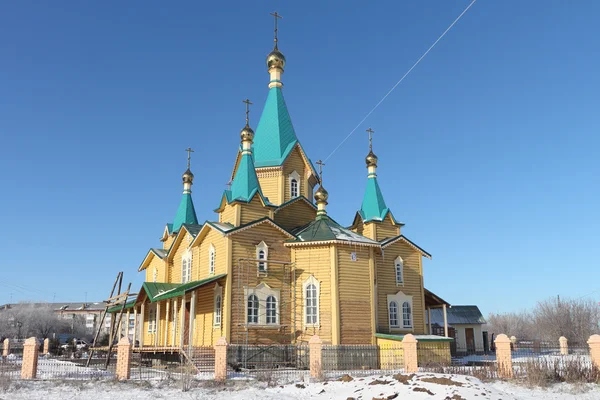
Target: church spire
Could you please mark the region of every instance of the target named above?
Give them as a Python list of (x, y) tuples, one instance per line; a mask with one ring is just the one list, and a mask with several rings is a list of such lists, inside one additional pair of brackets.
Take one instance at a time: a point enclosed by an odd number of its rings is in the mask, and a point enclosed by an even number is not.
[(325, 164), (319, 159), (316, 163), (319, 167), (320, 185), (314, 195), (317, 205), (317, 219), (324, 218), (327, 214), (326, 208), (327, 204), (328, 197), (328, 193), (323, 186), (322, 169)]
[(191, 153), (195, 151), (189, 148), (185, 150), (188, 154), (187, 159), (187, 169), (182, 176), (183, 184), (183, 195), (174, 220), (173, 221), (172, 232), (178, 232), (182, 224), (198, 224), (198, 222), (196, 214), (191, 195), (191, 187), (193, 183), (194, 176), (190, 169), (191, 159)]
[(270, 13), (274, 18), (275, 25), (274, 32), (274, 48), (268, 55), (266, 61), (270, 78), (269, 88), (278, 87), (282, 87), (281, 76), (283, 73), (286, 60), (284, 55), (279, 51), (278, 46), (278, 20), (283, 17), (276, 12)]
[(367, 187), (364, 196), (360, 212), (362, 219), (366, 222), (374, 220), (377, 221), (382, 221), (389, 212), (377, 181), (377, 176), (376, 172), (378, 159), (374, 153), (372, 147), (372, 136), (375, 131), (370, 128), (365, 131), (369, 134), (369, 152), (365, 160), (368, 171)]

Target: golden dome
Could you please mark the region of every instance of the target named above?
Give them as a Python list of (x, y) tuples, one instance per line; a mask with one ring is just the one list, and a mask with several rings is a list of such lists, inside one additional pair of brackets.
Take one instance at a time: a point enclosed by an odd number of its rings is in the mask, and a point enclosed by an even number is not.
[(275, 47), (273, 51), (268, 54), (266, 61), (267, 65), (269, 69), (273, 67), (275, 67), (283, 69), (285, 65), (286, 61), (285, 56), (279, 51), (277, 47)]
[(190, 169), (188, 168), (184, 173), (182, 176), (184, 184), (185, 183), (192, 183), (194, 176)]
[(254, 131), (248, 126), (250, 125), (247, 125), (241, 130), (240, 135), (242, 141), (253, 141), (254, 135)]
[(314, 197), (317, 203), (322, 202), (327, 202), (328, 198), (328, 193), (321, 185), (317, 190), (314, 195)]
[(367, 167), (374, 166), (376, 167), (377, 165), (378, 159), (376, 155), (374, 154), (372, 150), (371, 150), (368, 155), (367, 155), (365, 160), (367, 165)]

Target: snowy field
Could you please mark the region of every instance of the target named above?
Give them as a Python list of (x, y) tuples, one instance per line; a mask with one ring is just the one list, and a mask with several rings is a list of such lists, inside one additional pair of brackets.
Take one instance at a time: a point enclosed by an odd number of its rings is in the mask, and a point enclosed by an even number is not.
[(194, 381), (189, 391), (183, 392), (177, 381), (158, 380), (150, 382), (83, 381), (79, 380), (25, 382), (16, 380), (0, 382), (0, 400), (41, 399), (50, 400), (83, 399), (104, 400), (179, 399), (218, 399), (237, 400), (260, 399), (308, 399), (405, 400), (421, 399), (442, 400), (484, 400), (538, 399), (553, 400), (585, 400), (600, 399), (600, 387), (596, 385), (557, 384), (546, 389), (538, 388), (532, 389), (512, 383), (500, 382), (483, 383), (477, 379), (469, 376), (421, 373), (410, 375), (384, 375), (352, 378), (348, 376), (343, 380), (324, 382), (299, 382), (281, 386), (269, 387), (264, 383), (253, 381), (231, 381), (222, 386), (211, 381)]

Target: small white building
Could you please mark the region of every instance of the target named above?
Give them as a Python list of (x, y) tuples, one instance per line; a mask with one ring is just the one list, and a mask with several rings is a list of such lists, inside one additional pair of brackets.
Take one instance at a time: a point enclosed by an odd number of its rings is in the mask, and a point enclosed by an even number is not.
[[(487, 332), (482, 331), (482, 325), (487, 323), (478, 307), (474, 305), (454, 305), (447, 309), (447, 321), (449, 329), (449, 336), (455, 339), (452, 350), (453, 355), (459, 355), (481, 353), (489, 351)], [(440, 328), (444, 326), (444, 319), (442, 309), (431, 309), (432, 334), (439, 334)]]

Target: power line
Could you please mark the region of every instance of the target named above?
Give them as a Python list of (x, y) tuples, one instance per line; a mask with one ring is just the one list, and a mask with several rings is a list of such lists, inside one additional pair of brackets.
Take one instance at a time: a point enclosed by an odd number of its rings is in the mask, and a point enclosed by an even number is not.
[(359, 127), (379, 106), (396, 88), (428, 54), (437, 44), (452, 28), (462, 17), (471, 7), (477, 0), (473, 0), (463, 11), (450, 25), (437, 39), (427, 50), (412, 66), (401, 78), (383, 97), (352, 130), (325, 159), (325, 162), (346, 142)]

